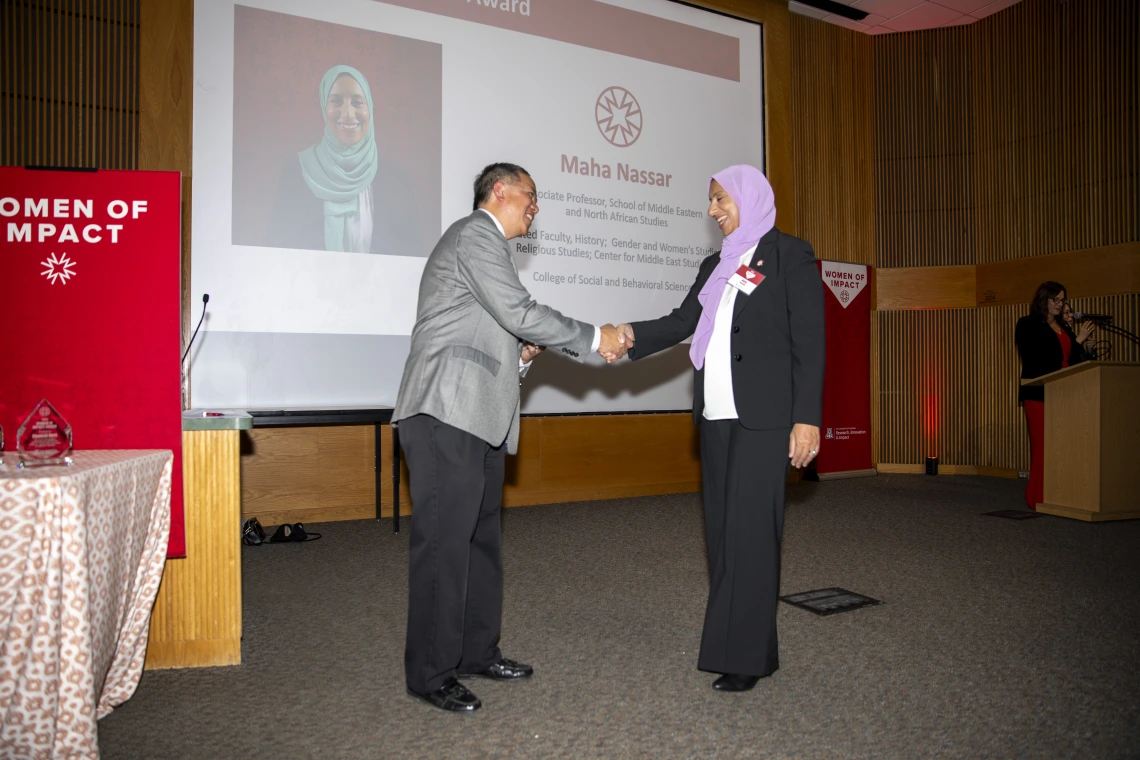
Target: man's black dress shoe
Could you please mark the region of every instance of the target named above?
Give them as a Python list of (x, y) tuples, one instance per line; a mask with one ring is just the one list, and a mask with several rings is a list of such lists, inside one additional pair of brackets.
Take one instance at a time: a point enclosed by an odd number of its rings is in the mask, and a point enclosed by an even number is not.
[(732, 674), (725, 674), (714, 681), (713, 688), (717, 690), (732, 692), (741, 692), (751, 690), (757, 683), (760, 679), (760, 676)]
[(502, 658), (484, 670), (478, 672), (457, 674), (459, 678), (474, 677), (479, 677), (497, 680), (515, 680), (529, 677), (534, 673), (533, 668), (529, 665), (517, 662), (507, 658)]
[(448, 679), (438, 690), (426, 693), (415, 692), (411, 688), (407, 689), (407, 693), (440, 709), (453, 712), (473, 712), (481, 707), (481, 702), (471, 691), (454, 679)]

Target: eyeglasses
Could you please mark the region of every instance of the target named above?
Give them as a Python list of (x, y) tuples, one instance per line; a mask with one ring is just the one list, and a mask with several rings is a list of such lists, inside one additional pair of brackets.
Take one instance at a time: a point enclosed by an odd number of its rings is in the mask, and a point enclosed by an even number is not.
[(1062, 305), (1068, 303), (1067, 299), (1056, 297), (1049, 297), (1048, 300), (1055, 304)]

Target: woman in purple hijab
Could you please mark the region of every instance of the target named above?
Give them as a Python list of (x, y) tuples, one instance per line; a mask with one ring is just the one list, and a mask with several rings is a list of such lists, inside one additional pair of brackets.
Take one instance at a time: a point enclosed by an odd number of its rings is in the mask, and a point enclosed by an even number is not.
[(805, 467), (819, 452), (824, 360), (824, 291), (810, 243), (776, 230), (773, 188), (757, 168), (738, 164), (715, 174), (709, 183), (709, 212), (725, 236), (721, 252), (705, 259), (684, 302), (667, 317), (623, 326), (633, 360), (641, 359), (693, 337), (689, 353), (695, 370), (693, 417), (700, 430), (703, 492), (710, 579), (710, 590), (698, 663), (699, 669), (721, 674), (712, 685), (720, 691), (748, 691), (778, 668), (776, 609), (778, 600), (785, 483), (789, 466)]

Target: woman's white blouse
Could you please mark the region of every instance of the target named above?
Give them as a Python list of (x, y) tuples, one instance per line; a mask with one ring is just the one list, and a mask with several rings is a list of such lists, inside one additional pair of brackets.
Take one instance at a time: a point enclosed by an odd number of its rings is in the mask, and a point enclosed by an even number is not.
[[(706, 353), (704, 365), (704, 404), (703, 417), (711, 420), (738, 419), (733, 392), (731, 368), (731, 331), (735, 300), (738, 295), (738, 290), (726, 284), (717, 312), (713, 331)], [(739, 265), (748, 265), (758, 246), (754, 245), (739, 258)]]

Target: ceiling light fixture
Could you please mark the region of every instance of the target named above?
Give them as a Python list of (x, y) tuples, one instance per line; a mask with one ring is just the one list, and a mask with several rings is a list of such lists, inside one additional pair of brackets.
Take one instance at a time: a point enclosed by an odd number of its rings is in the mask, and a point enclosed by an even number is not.
[(862, 21), (869, 15), (868, 13), (832, 0), (796, 0), (796, 2), (823, 11), (857, 21)]

